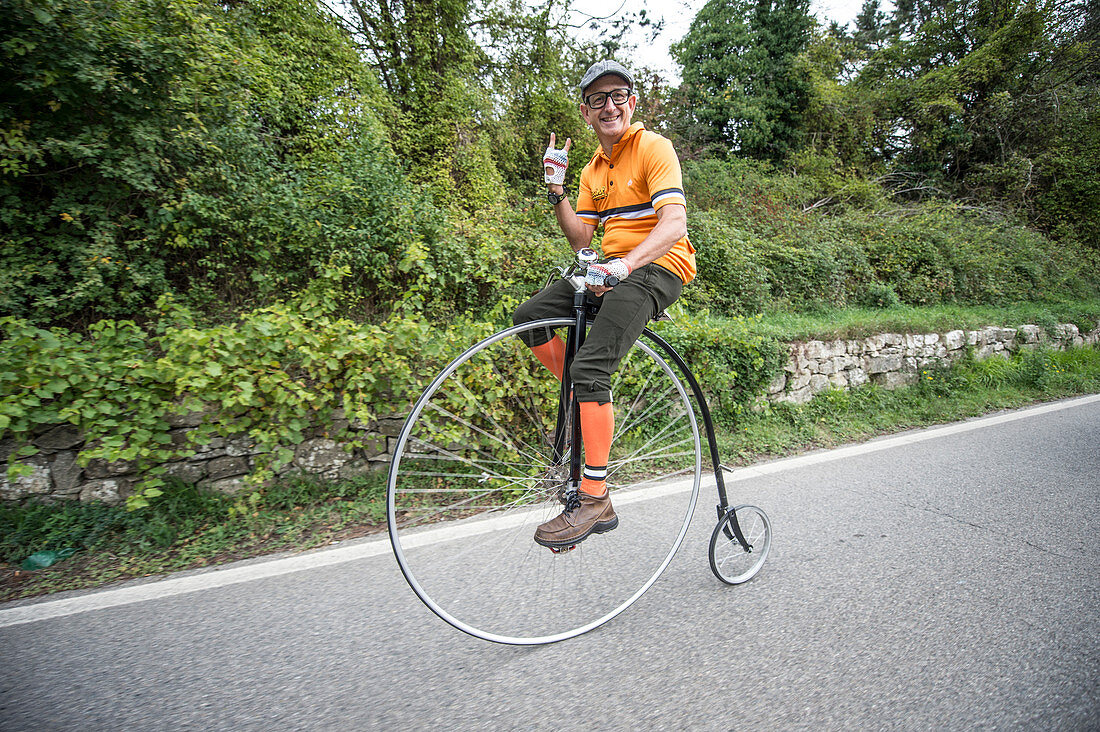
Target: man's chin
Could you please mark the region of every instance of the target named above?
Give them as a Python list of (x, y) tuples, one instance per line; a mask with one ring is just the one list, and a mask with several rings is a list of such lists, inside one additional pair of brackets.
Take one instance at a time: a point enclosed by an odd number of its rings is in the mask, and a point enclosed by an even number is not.
[(602, 133), (609, 136), (620, 135), (623, 131), (623, 126), (620, 120), (616, 120), (609, 123), (601, 122), (599, 128)]

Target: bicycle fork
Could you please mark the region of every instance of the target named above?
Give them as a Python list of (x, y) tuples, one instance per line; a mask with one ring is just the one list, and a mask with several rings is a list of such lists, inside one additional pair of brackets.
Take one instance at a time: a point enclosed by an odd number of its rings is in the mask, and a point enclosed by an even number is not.
[[(753, 552), (753, 546), (746, 539), (736, 518), (735, 508), (729, 505), (724, 479), (724, 468), (721, 464), (712, 418), (707, 401), (700, 385), (683, 358), (673, 349), (669, 347), (667, 351), (681, 372), (685, 376), (698, 404), (708, 439), (708, 445), (720, 501), (716, 508), (719, 521), (731, 513), (731, 520), (725, 523), (727, 528), (722, 531), (731, 539), (735, 538), (746, 552)], [(648, 329), (646, 329), (649, 336), (667, 346), (667, 342)]]
[(586, 336), (588, 320), (586, 291), (583, 278), (575, 274), (570, 278), (575, 288), (573, 302), (575, 319), (575, 324), (568, 334), (564, 361), (554, 442), (554, 456), (559, 462), (563, 460), (566, 450), (569, 449), (569, 474), (567, 491), (575, 491), (579, 489), (583, 468), (581, 460), (581, 447), (582, 442), (579, 409), (570, 373), (570, 367), (575, 355), (583, 344)]

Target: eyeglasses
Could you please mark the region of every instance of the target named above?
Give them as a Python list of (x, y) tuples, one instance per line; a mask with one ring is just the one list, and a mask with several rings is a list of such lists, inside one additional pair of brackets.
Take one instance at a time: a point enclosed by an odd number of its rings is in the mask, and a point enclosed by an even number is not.
[(626, 88), (612, 90), (609, 92), (598, 92), (587, 96), (584, 100), (585, 103), (590, 109), (597, 110), (604, 108), (609, 97), (614, 104), (625, 104), (631, 95), (631, 90)]

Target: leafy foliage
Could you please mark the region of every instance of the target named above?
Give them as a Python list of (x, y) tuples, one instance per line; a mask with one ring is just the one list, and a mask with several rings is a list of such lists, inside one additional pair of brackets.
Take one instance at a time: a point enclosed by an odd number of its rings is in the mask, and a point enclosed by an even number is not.
[[(17, 458), (37, 452), (28, 440), (43, 425), (71, 424), (83, 432), (87, 442), (80, 460), (127, 461), (151, 473), (142, 497), (156, 496), (163, 483), (153, 466), (192, 453), (215, 437), (246, 435), (266, 450), (266, 468), (253, 475), (258, 482), (270, 476), (270, 467), (286, 464), (293, 455), (288, 447), (301, 443), (307, 430), (334, 424), (337, 412), (368, 425), (380, 415), (400, 414), (429, 377), (442, 365), (449, 343), (469, 341), (488, 326), (458, 323), (449, 337), (418, 318), (393, 318), (382, 325), (361, 325), (333, 315), (334, 301), (307, 296), (293, 305), (278, 304), (243, 315), (236, 323), (199, 327), (188, 310), (164, 302), (166, 310), (154, 329), (143, 329), (129, 321), (99, 321), (85, 336), (56, 329), (49, 332), (12, 318), (3, 320), (4, 338), (0, 343), (0, 430), (21, 445)], [(208, 412), (211, 417), (183, 445), (173, 440), (167, 416), (192, 411)], [(341, 435), (356, 445), (356, 432)]]
[(778, 342), (753, 331), (753, 321), (742, 318), (713, 318), (704, 314), (676, 318), (675, 323), (660, 332), (686, 359), (708, 395), (708, 401), (715, 415), (730, 422), (740, 415), (753, 400), (762, 393), (767, 384), (781, 369), (786, 355)]
[(0, 506), (0, 561), (14, 563), (37, 551), (62, 548), (82, 550), (115, 549), (129, 545), (138, 550), (165, 550), (180, 538), (192, 535), (209, 522), (225, 522), (230, 516), (232, 498), (200, 490), (193, 485), (180, 484), (151, 503), (151, 510), (137, 513), (100, 503), (54, 506), (32, 503), (22, 506)]
[(726, 0), (711, 0), (697, 14), (688, 33), (673, 49), (682, 66), (690, 113), (699, 123), (711, 151), (721, 154), (733, 150), (745, 156), (768, 159), (781, 159), (797, 148), (809, 87), (801, 75), (793, 73), (795, 60), (807, 44), (812, 23), (805, 0), (767, 0), (730, 2)]
[[(898, 10), (895, 40), (872, 55), (855, 83), (860, 92), (876, 97), (880, 154), (892, 166), (920, 175), (954, 195), (971, 197), (1024, 215), (1062, 237), (1095, 230), (1097, 218), (1088, 174), (1078, 175), (1086, 166), (1096, 170), (1099, 129), (1095, 109), (1100, 51), (1095, 24), (1089, 25), (1087, 3), (989, 3), (972, 0), (952, 0), (943, 3), (919, 2)], [(1092, 244), (1096, 240), (1086, 236), (1078, 240)]]
[(372, 108), (381, 95), (337, 27), (308, 4), (290, 0), (222, 6), (193, 0), (162, 2), (121, 0), (17, 2), (4, 15), (4, 97), (11, 100), (0, 112), (0, 184), (5, 232), (0, 264), (0, 308), (39, 321), (89, 322), (100, 316), (131, 316), (165, 291), (232, 306), (304, 285), (332, 256), (355, 267), (363, 286), (380, 289), (378, 301), (386, 299), (391, 279), (376, 274), (432, 226), (415, 206), (417, 196), (400, 197), (400, 175)]
[(701, 269), (696, 283), (684, 293), (686, 302), (720, 312), (750, 314), (764, 310), (901, 304), (922, 305), (954, 302), (975, 305), (1058, 298), (1062, 293), (1093, 298), (1100, 289), (1097, 254), (1088, 248), (1066, 242), (1058, 246), (1033, 230), (1009, 222), (991, 212), (938, 203), (889, 208), (883, 190), (868, 192), (867, 200), (879, 200), (878, 210), (852, 209), (843, 215), (823, 216), (798, 204), (818, 198), (820, 182), (807, 175), (781, 176), (756, 162), (712, 160), (685, 164), (685, 178), (697, 204), (708, 209), (690, 213), (689, 224)]

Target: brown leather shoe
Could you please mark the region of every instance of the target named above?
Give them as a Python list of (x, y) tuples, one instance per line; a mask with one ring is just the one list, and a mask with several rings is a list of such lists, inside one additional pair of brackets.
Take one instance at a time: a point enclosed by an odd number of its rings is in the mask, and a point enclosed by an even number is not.
[(560, 549), (572, 546), (584, 540), (592, 533), (604, 533), (617, 528), (618, 520), (607, 492), (600, 496), (595, 496), (579, 491), (567, 493), (566, 507), (562, 514), (538, 527), (534, 537), (535, 542), (552, 549)]

